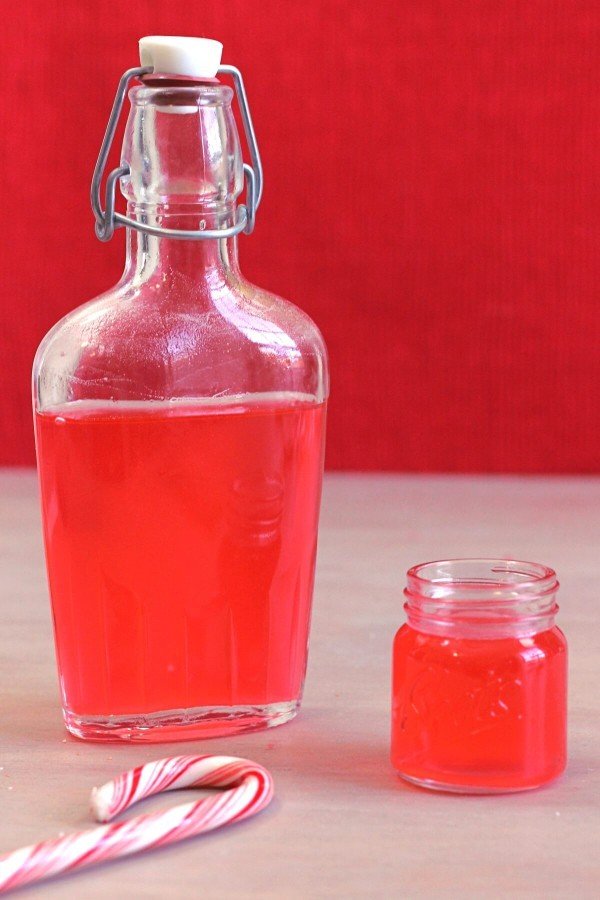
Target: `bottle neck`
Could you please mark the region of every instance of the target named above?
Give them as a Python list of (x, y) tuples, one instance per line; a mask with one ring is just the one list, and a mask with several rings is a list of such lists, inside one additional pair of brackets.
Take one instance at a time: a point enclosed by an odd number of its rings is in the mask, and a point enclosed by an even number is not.
[[(233, 276), (239, 276), (237, 238), (196, 240), (185, 240), (154, 236), (132, 229), (127, 229), (127, 249), (125, 277), (140, 282), (160, 278), (163, 283), (173, 278), (188, 277), (196, 282), (205, 280), (215, 283), (228, 280)], [(218, 211), (199, 204), (171, 205), (142, 204), (128, 203), (128, 216), (145, 224), (165, 229), (198, 230), (226, 228), (233, 224), (235, 219), (235, 203), (220, 204)]]
[[(144, 224), (159, 228), (195, 231), (225, 229), (234, 224), (236, 201), (243, 188), (243, 167), (239, 137), (231, 109), (232, 89), (221, 84), (157, 84), (151, 83), (130, 90), (131, 108), (125, 132), (121, 161), (129, 173), (119, 181), (128, 205), (128, 215)], [(128, 251), (125, 277), (140, 280), (160, 278), (163, 285), (171, 278), (186, 276), (199, 283), (203, 278), (216, 283), (238, 273), (236, 239), (179, 240), (165, 236), (157, 237), (132, 230), (128, 236)]]

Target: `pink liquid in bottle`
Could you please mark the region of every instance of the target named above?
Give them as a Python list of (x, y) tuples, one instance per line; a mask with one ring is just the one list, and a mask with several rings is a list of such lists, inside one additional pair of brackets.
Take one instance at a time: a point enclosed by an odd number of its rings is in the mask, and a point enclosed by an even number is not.
[[(178, 728), (190, 722), (190, 736), (231, 731), (265, 723), (260, 710), (281, 703), (282, 715), (292, 715), (301, 694), (305, 668), (316, 549), (325, 406), (300, 397), (274, 394), (218, 404), (187, 401), (165, 403), (73, 402), (35, 415), (48, 568), (65, 716), (72, 731), (86, 737), (127, 737), (127, 717), (135, 717), (135, 739), (144, 739), (139, 721), (160, 715), (161, 728), (149, 727), (146, 739), (167, 739), (169, 714)], [(224, 721), (217, 720), (220, 707), (228, 709)], [(202, 728), (203, 715), (210, 712), (209, 724)]]

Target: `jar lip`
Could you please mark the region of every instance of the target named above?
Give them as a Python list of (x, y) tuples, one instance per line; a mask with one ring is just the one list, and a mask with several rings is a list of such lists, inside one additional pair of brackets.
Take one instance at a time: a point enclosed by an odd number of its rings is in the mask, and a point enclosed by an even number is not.
[(496, 558), (459, 558), (431, 561), (418, 564), (410, 568), (407, 573), (407, 593), (428, 597), (449, 598), (464, 595), (471, 598), (474, 594), (493, 597), (497, 599), (519, 595), (542, 595), (555, 592), (558, 588), (558, 582), (555, 570), (545, 565), (520, 560)]
[(559, 585), (554, 570), (544, 565), (511, 559), (450, 559), (418, 564), (409, 570), (404, 595), (406, 599), (404, 607), (410, 625), (420, 631), (444, 635), (458, 634), (475, 638), (507, 636), (527, 636), (552, 627), (557, 610), (556, 595)]

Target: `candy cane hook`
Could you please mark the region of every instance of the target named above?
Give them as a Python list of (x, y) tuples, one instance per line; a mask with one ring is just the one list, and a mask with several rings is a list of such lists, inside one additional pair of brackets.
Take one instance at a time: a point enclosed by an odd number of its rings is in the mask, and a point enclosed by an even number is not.
[(225, 789), (213, 796), (175, 806), (164, 811), (136, 816), (122, 822), (105, 825), (19, 849), (0, 858), (0, 893), (65, 872), (168, 844), (236, 822), (258, 813), (268, 805), (273, 796), (273, 780), (268, 771), (251, 761), (226, 756), (179, 756), (148, 763), (124, 773), (92, 792), (91, 801), (92, 811), (97, 821), (106, 823), (141, 799), (165, 791), (188, 787), (209, 787)]

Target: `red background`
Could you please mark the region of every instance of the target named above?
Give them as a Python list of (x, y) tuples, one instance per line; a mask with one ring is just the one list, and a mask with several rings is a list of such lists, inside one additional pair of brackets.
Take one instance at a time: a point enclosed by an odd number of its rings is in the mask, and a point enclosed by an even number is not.
[(265, 194), (254, 236), (241, 239), (241, 263), (250, 279), (296, 301), (318, 321), (329, 345), (333, 379), (328, 456), (331, 468), (461, 471), (582, 472), (598, 471), (600, 369), (598, 295), (600, 283), (598, 141), (600, 122), (600, 5), (596, 2), (425, 0), (367, 2), (240, 0), (208, 4), (184, 0), (130, 0), (126, 3), (44, 2), (16, 4), (4, 21), (2, 131), (4, 148), (1, 313), (0, 463), (33, 462), (28, 373), (37, 342), (61, 315), (117, 280), (123, 263), (123, 234), (105, 246), (95, 240), (88, 198), (89, 180), (119, 75), (137, 61), (137, 38), (150, 32), (216, 36), (225, 43), (224, 61), (237, 64), (245, 74), (265, 165)]

